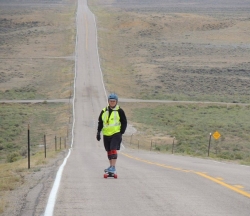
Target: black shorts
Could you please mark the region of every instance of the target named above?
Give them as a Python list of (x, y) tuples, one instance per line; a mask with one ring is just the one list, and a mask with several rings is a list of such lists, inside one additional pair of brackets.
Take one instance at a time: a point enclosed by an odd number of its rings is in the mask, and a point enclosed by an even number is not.
[(111, 136), (103, 136), (105, 150), (107, 151), (116, 150), (120, 150), (120, 146), (122, 141), (122, 136), (120, 132), (115, 134), (114, 134)]

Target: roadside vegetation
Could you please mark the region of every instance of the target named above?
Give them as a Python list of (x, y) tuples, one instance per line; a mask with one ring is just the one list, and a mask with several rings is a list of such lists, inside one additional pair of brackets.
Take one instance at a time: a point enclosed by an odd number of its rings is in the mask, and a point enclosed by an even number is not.
[[(70, 143), (71, 120), (69, 116), (71, 115), (71, 104), (50, 103), (42, 102), (44, 103), (24, 104), (9, 104), (1, 103), (0, 106), (0, 174), (0, 196), (2, 197), (0, 205), (0, 212), (3, 212), (5, 207), (8, 206), (8, 201), (7, 197), (9, 192), (25, 183), (25, 176), (35, 171), (36, 172), (47, 165), (56, 155), (69, 147)], [(28, 167), (28, 129), (29, 127), (30, 143), (30, 170)], [(46, 157), (45, 159), (44, 140), (44, 135), (46, 138)]]
[(63, 138), (63, 145), (70, 129), (68, 126), (70, 121), (69, 114), (71, 111), (71, 105), (67, 104), (63, 104), (49, 103), (43, 102), (45, 103), (27, 104), (26, 105), (20, 104), (1, 104), (0, 109), (0, 152), (1, 150), (0, 161), (2, 163), (8, 163), (16, 161), (27, 156), (28, 137), (27, 136), (29, 127), (30, 136), (31, 154), (35, 154), (35, 153), (40, 151), (44, 151), (44, 135), (46, 135), (47, 148), (50, 150), (54, 149), (54, 142), (55, 136), (57, 136), (59, 142), (60, 137)]
[[(182, 101), (205, 101), (239, 103), (250, 103), (249, 90), (250, 82), (248, 45), (250, 41), (246, 34), (245, 29), (249, 25), (248, 12), (237, 8), (233, 10), (223, 8), (214, 14), (211, 9), (198, 8), (195, 13), (192, 7), (185, 6), (185, 13), (182, 8), (172, 8), (168, 6), (156, 7), (139, 4), (144, 1), (139, 1), (131, 6), (124, 1), (115, 2), (92, 0), (88, 2), (97, 18), (99, 47), (101, 58), (101, 64), (107, 89), (110, 91), (115, 90), (120, 95), (127, 98), (156, 99)], [(238, 18), (245, 17), (245, 19)]]
[[(10, 206), (10, 204), (11, 200), (9, 200), (8, 195), (10, 192), (18, 188), (21, 188), (23, 184), (27, 184), (27, 176), (35, 175), (33, 174), (37, 172), (38, 172), (42, 169), (46, 168), (46, 166), (51, 166), (49, 163), (51, 159), (55, 159), (61, 151), (57, 150), (59, 151), (49, 151), (47, 154), (47, 158), (48, 159), (44, 158), (44, 154), (41, 152), (32, 155), (31, 160), (31, 168), (27, 170), (27, 158), (20, 159), (14, 162), (10, 163), (1, 163), (0, 166), (0, 176), (1, 174), (0, 183), (0, 197), (1, 195), (0, 204), (0, 214), (3, 213), (6, 207)], [(31, 187), (34, 185), (28, 185)]]
[(0, 57), (1, 61), (0, 66), (0, 99), (7, 99), (11, 100), (16, 99), (51, 99), (70, 98), (72, 91), (72, 84), (74, 76), (74, 59), (75, 37), (75, 11), (76, 5), (70, 3), (63, 5), (57, 4), (50, 8), (48, 3), (38, 6), (36, 2), (31, 1), (26, 6), (21, 3), (14, 6), (10, 4), (6, 4), (2, 3), (0, 10), (0, 49), (1, 47)]
[[(71, 99), (73, 92), (74, 66), (75, 36), (76, 30), (75, 28), (76, 0), (54, 1), (46, 1), (44, 4), (36, 1), (25, 1), (19, 2), (2, 0), (0, 3), (0, 100), (16, 100), (39, 99), (45, 101), (41, 103), (0, 103), (0, 194), (1, 198), (0, 203), (0, 215), (8, 205), (10, 207), (9, 198), (10, 191), (20, 187), (27, 182), (26, 177), (34, 172), (38, 172), (52, 161), (70, 145), (72, 106), (70, 102), (66, 103), (48, 103), (47, 100), (52, 99)], [(30, 134), (30, 146), (31, 154), (30, 169), (28, 169), (27, 153), (28, 139), (28, 126)], [(46, 140), (47, 154), (45, 159), (44, 148), (44, 136), (46, 136)]]
[[(178, 103), (180, 104), (153, 104), (155, 105), (150, 104), (138, 106), (133, 106), (132, 111), (129, 118), (134, 120), (137, 123), (135, 127), (139, 129), (139, 134), (132, 138), (132, 143), (136, 148), (138, 140), (142, 148), (149, 150), (151, 141), (153, 142), (153, 149), (164, 152), (171, 153), (173, 140), (175, 141), (174, 153), (187, 155), (207, 157), (208, 153), (208, 148), (210, 135), (217, 131), (221, 134), (221, 137), (217, 140), (211, 137), (210, 157), (220, 159), (241, 161), (241, 163), (250, 164), (250, 134), (250, 125), (246, 118), (250, 113), (250, 106), (227, 105), (201, 104), (195, 105)], [(127, 110), (129, 108), (125, 103), (121, 105)], [(130, 136), (126, 139), (127, 143), (131, 141)]]
[[(231, 10), (221, 7), (214, 13), (213, 9), (203, 8), (201, 4), (194, 12), (193, 7), (180, 8), (162, 4), (161, 7), (149, 6), (141, 1), (137, 1), (131, 6), (125, 1), (115, 2), (111, 1), (89, 0), (89, 6), (96, 16), (98, 31), (98, 41), (101, 63), (106, 87), (109, 92), (115, 91), (122, 98), (155, 99), (178, 101), (200, 101), (200, 104), (178, 103), (167, 104), (133, 103), (121, 103), (129, 117), (129, 121), (138, 131), (132, 136), (124, 137), (124, 140), (135, 148), (154, 149), (159, 151), (171, 153), (173, 140), (175, 137), (175, 147), (174, 152), (178, 154), (207, 157), (209, 134), (219, 130), (221, 137), (216, 141), (212, 136), (210, 157), (236, 161), (241, 163), (250, 164), (249, 156), (250, 152), (249, 131), (250, 127), (249, 106), (250, 101), (249, 92), (250, 83), (249, 70), (249, 59), (248, 45), (250, 41), (244, 30), (249, 25), (248, 12), (242, 8), (235, 7)], [(224, 102), (226, 105), (201, 103), (205, 101), (212, 102)]]
[(0, 46), (1, 50), (0, 55), (1, 60), (0, 67), (0, 99), (5, 100), (15, 100), (38, 99), (44, 100), (44, 103), (19, 104), (15, 103), (9, 104), (1, 103), (0, 110), (1, 121), (0, 122), (0, 161), (5, 163), (10, 154), (15, 154), (21, 152), (21, 156), (25, 156), (23, 143), (27, 138), (27, 128), (29, 123), (31, 132), (34, 136), (32, 141), (32, 145), (36, 146), (42, 143), (43, 136), (44, 132), (55, 135), (61, 133), (62, 127), (65, 133), (71, 114), (71, 105), (68, 103), (62, 104), (58, 103), (52, 104), (46, 102), (47, 99), (70, 99), (73, 93), (74, 63), (75, 35), (75, 19), (76, 1), (65, 1), (62, 5), (56, 3), (53, 7), (49, 7), (47, 3), (41, 5), (31, 1), (27, 4), (6, 4), (3, 0), (0, 11)]

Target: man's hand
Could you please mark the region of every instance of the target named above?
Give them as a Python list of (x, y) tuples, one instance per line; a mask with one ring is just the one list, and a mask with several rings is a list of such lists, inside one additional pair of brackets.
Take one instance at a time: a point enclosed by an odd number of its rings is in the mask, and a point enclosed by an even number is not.
[(99, 142), (101, 139), (100, 132), (98, 132), (96, 136), (96, 138)]

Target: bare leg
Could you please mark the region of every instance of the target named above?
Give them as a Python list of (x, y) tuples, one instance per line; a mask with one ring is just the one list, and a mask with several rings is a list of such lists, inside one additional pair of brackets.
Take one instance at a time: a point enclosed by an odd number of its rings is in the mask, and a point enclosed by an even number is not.
[(115, 167), (117, 159), (112, 159), (110, 160), (111, 166), (114, 166)]

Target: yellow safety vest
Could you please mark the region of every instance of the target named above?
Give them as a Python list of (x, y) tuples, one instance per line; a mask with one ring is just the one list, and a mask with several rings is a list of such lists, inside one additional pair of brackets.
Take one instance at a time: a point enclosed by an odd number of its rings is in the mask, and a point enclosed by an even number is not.
[(120, 132), (121, 126), (120, 117), (118, 111), (120, 107), (117, 104), (116, 106), (111, 113), (110, 117), (108, 107), (106, 107), (102, 110), (104, 111), (102, 115), (103, 126), (102, 131), (103, 135), (108, 136), (110, 136), (116, 133)]

